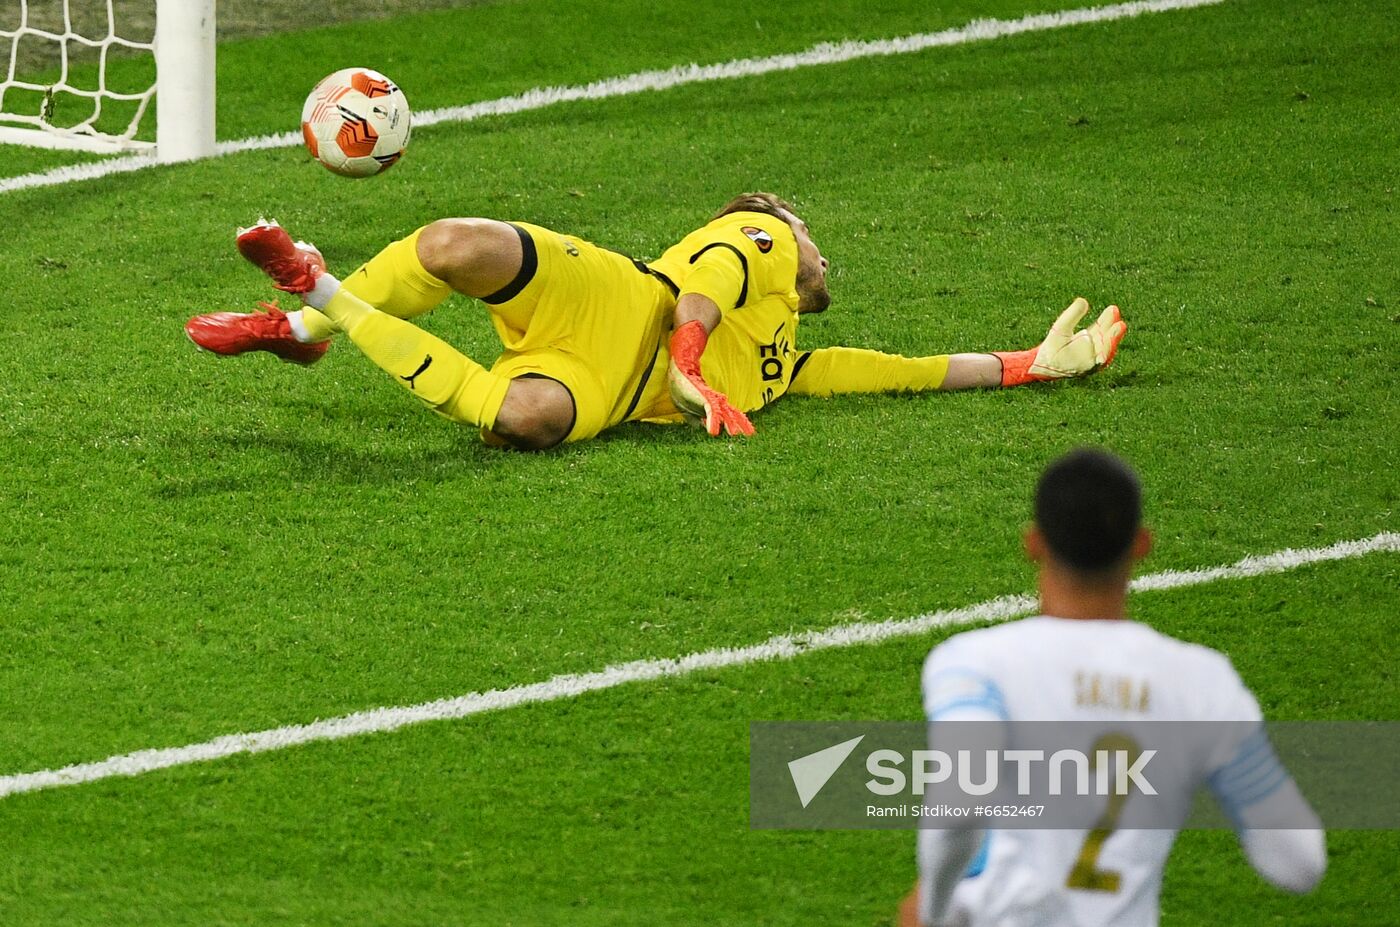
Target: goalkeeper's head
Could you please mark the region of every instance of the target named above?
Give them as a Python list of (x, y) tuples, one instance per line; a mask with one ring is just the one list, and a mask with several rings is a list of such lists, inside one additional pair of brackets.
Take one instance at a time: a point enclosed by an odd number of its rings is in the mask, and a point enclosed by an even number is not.
[(1026, 542), (1034, 558), (1066, 572), (1079, 581), (1091, 585), (1125, 585), (1134, 562), (1147, 554), (1152, 539), (1142, 524), (1141, 486), (1135, 473), (1124, 461), (1100, 449), (1077, 449), (1054, 461), (1039, 479), (1034, 500), (1034, 522)]

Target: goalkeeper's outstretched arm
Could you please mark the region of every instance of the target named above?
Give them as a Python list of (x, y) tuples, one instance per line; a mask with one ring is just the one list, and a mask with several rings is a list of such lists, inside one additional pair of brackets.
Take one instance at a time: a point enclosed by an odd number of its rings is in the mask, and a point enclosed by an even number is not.
[(1020, 352), (966, 353), (912, 358), (853, 348), (825, 348), (806, 353), (799, 360), (789, 389), (789, 393), (825, 396), (846, 393), (912, 392), (1020, 385), (1031, 382), (1083, 376), (1109, 365), (1127, 329), (1116, 306), (1109, 306), (1094, 322), (1079, 331), (1074, 330), (1088, 310), (1088, 303), (1080, 297), (1061, 313), (1040, 346)]

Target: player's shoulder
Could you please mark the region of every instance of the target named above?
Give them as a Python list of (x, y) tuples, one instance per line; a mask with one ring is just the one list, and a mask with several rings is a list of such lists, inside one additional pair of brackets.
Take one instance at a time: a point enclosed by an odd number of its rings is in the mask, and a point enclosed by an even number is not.
[(1147, 628), (1152, 634), (1152, 649), (1142, 655), (1143, 664), (1155, 667), (1155, 675), (1168, 682), (1158, 690), (1162, 696), (1160, 708), (1164, 717), (1187, 720), (1242, 722), (1247, 726), (1256, 725), (1263, 719), (1257, 699), (1226, 653), (1201, 643), (1184, 640)]
[(727, 245), (734, 247), (750, 259), (796, 259), (797, 249), (795, 235), (790, 225), (783, 219), (763, 213), (741, 211), (720, 216), (709, 223), (700, 231), (702, 237), (709, 240), (708, 246)]
[(1010, 645), (1023, 646), (1021, 642), (1029, 640), (1042, 640), (1074, 632), (1067, 621), (1038, 615), (959, 632), (949, 637), (935, 648), (935, 653), (941, 650), (966, 654), (982, 652), (1000, 652)]
[(1135, 631), (1146, 644), (1158, 652), (1160, 657), (1170, 660), (1183, 669), (1197, 676), (1228, 678), (1239, 678), (1228, 656), (1223, 652), (1201, 643), (1178, 638), (1138, 622), (1124, 622), (1139, 630)]
[(776, 295), (790, 309), (796, 306), (798, 297), (795, 286), (799, 263), (795, 233), (786, 221), (778, 217), (752, 212), (735, 212), (717, 218), (687, 238), (679, 258), (685, 263), (696, 264), (704, 255), (719, 254), (737, 262), (743, 274), (743, 286), (738, 306)]
[[(795, 234), (790, 225), (785, 219), (766, 213), (747, 211), (737, 211), (717, 217), (707, 224), (706, 228), (721, 230), (737, 229), (742, 231), (747, 228), (766, 232), (775, 239), (784, 238), (795, 241)], [(749, 237), (755, 238), (756, 232), (748, 232)]]
[(1023, 652), (1027, 636), (1038, 633), (1035, 626), (1036, 619), (1021, 619), (1005, 623), (956, 633), (935, 646), (926, 657), (923, 670), (925, 682), (933, 675), (946, 671), (986, 673), (1008, 653)]
[(933, 648), (926, 661), (925, 668), (953, 664), (988, 667), (1023, 662), (1043, 662), (1055, 653), (1082, 653), (1104, 647), (1161, 665), (1166, 664), (1193, 678), (1227, 679), (1238, 677), (1229, 658), (1221, 652), (1207, 646), (1173, 637), (1142, 623), (1128, 620), (1076, 621), (1041, 615), (958, 633)]

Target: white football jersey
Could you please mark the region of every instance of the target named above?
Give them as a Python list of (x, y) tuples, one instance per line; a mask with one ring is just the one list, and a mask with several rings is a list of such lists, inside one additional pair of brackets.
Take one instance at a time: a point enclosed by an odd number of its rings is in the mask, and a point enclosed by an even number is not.
[[(1209, 778), (1228, 814), (1271, 794), (1287, 777), (1263, 734), (1260, 708), (1227, 658), (1216, 650), (1168, 637), (1142, 624), (1126, 620), (1069, 620), (1042, 616), (958, 634), (932, 650), (923, 668), (923, 705), (929, 721), (1001, 719), (1011, 731), (1021, 722), (1070, 721), (1101, 725), (1104, 734), (1128, 734), (1163, 721), (1234, 722), (1209, 726), (1209, 741), (1185, 759), (1175, 758), (1157, 768), (1151, 783), (1161, 795), (1177, 795), (1184, 810), (1198, 787)], [(1103, 842), (1086, 844), (1090, 830), (1006, 829), (987, 830), (982, 850), (954, 891), (944, 922), (972, 927), (1025, 927), (1045, 925), (1156, 927), (1162, 872), (1177, 832), (1173, 829), (1111, 831)], [(1086, 854), (1094, 870), (1108, 877), (1086, 886), (1082, 876)], [(922, 857), (925, 843), (935, 831), (920, 831)]]

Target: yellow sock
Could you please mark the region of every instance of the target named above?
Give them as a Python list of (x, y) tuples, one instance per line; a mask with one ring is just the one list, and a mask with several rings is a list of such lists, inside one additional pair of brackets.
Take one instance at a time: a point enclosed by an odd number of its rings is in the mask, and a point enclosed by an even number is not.
[(342, 281), (342, 287), (380, 311), (401, 319), (410, 319), (433, 309), (451, 294), (451, 287), (425, 270), (417, 255), (417, 242), (424, 229), (420, 228), (407, 237), (392, 243)]
[(302, 328), (306, 333), (310, 341), (323, 341), (329, 339), (339, 330), (324, 314), (308, 305), (304, 305), (300, 310), (300, 319)]
[[(405, 319), (416, 317), (436, 307), (452, 292), (451, 288), (426, 270), (417, 256), (417, 243), (423, 229), (419, 228), (408, 237), (394, 242), (342, 281), (341, 286), (371, 306), (394, 317)], [(337, 327), (320, 312), (307, 305), (301, 311), (301, 326), (311, 341), (328, 340), (338, 331)]]
[(434, 410), (454, 420), (489, 429), (493, 429), (511, 380), (490, 372), (443, 341), (408, 322), (379, 311), (342, 286), (322, 310), (323, 317), (340, 330), (371, 360), (394, 377), (398, 383)]

